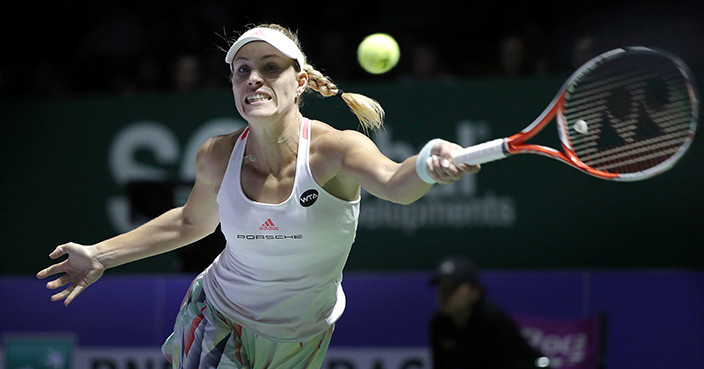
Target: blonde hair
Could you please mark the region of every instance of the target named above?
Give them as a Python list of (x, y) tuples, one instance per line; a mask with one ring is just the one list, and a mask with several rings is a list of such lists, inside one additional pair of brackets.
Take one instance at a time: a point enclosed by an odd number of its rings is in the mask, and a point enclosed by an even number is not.
[[(320, 93), (323, 97), (340, 96), (357, 117), (362, 127), (365, 132), (377, 130), (383, 127), (383, 121), (385, 117), (385, 113), (382, 107), (376, 100), (360, 94), (345, 92), (335, 85), (330, 78), (326, 76), (314, 68), (311, 64), (307, 62), (303, 69), (308, 74), (308, 83), (307, 87)], [(289, 29), (276, 24), (261, 24), (252, 28), (268, 28), (276, 30), (282, 33), (291, 39), (303, 53), (301, 45), (297, 35)], [(297, 72), (300, 67), (296, 62)], [(303, 54), (306, 59), (308, 58)]]

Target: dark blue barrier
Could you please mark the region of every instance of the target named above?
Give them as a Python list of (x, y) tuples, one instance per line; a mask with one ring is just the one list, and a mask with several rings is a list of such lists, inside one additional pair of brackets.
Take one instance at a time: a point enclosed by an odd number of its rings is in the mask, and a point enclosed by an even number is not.
[[(483, 276), (490, 298), (512, 313), (558, 318), (571, 318), (603, 313), (607, 316), (606, 339), (607, 368), (654, 368), (673, 367), (704, 368), (704, 271), (666, 271), (486, 271)], [(45, 282), (29, 277), (3, 277), (0, 281), (0, 294), (3, 300), (0, 306), (0, 334), (15, 332), (74, 332), (80, 347), (120, 346), (125, 347), (158, 347), (170, 332), (179, 305), (192, 277), (179, 275), (129, 275), (112, 276), (108, 274), (98, 283), (88, 289), (68, 307), (50, 301), (51, 291), (44, 289)], [(332, 345), (337, 347), (427, 347), (427, 320), (434, 307), (433, 291), (428, 284), (429, 272), (393, 273), (346, 273), (343, 284), (348, 298), (347, 310), (337, 325)]]

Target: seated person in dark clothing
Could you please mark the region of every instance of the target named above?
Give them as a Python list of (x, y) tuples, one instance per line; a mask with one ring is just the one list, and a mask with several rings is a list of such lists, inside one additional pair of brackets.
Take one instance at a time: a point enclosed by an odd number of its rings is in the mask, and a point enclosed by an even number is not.
[(549, 359), (530, 346), (521, 334), (517, 326), (507, 313), (484, 297), (484, 290), (478, 275), (478, 269), (470, 259), (454, 256), (446, 259), (441, 263), (432, 281), (436, 289), (439, 308), (431, 320), (431, 341), (434, 369), (474, 368), (485, 369), (544, 368), (549, 366)]

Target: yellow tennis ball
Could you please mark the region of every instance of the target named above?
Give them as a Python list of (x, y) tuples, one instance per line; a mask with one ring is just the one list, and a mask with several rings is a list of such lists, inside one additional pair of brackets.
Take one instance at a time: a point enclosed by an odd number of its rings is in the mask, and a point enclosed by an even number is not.
[(381, 74), (389, 71), (397, 64), (400, 58), (400, 50), (398, 45), (394, 38), (387, 34), (381, 33), (377, 33), (368, 36), (361, 42), (358, 48), (357, 53), (359, 64), (368, 72), (374, 74)]

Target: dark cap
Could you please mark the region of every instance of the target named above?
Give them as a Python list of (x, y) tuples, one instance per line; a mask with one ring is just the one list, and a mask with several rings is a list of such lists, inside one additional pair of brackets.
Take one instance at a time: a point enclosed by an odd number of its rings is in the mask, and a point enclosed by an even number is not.
[(479, 283), (478, 269), (475, 263), (471, 260), (462, 256), (450, 256), (442, 261), (439, 265), (431, 281), (434, 284), (441, 280), (446, 280), (455, 283), (462, 283), (467, 282), (475, 284)]

